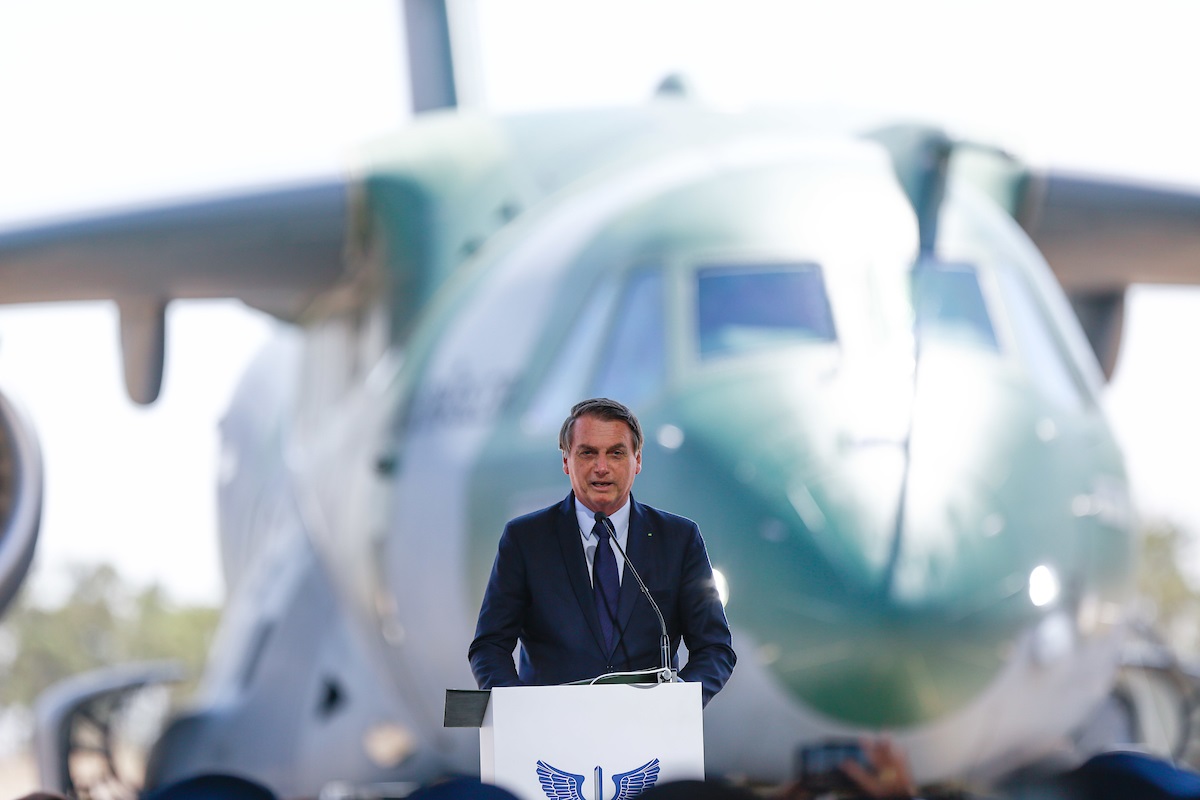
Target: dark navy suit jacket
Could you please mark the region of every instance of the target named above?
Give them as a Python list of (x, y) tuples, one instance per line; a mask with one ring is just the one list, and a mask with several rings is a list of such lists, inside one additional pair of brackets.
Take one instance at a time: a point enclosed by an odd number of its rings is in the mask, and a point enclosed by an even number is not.
[[(561, 503), (510, 521), (504, 528), (468, 655), (480, 689), (502, 686), (562, 684), (611, 672), (660, 667), (661, 629), (656, 616), (626, 564), (620, 588), (615, 642), (609, 651), (604, 646), (572, 493)], [(678, 666), (677, 650), (681, 637), (688, 650), (688, 662), (679, 675), (684, 680), (702, 682), (705, 703), (724, 686), (736, 662), (727, 621), (717, 594), (706, 549), (697, 524), (687, 519), (632, 501), (626, 552), (662, 611), (668, 629), (673, 666)], [(511, 657), (519, 639), (522, 646), (519, 670)]]

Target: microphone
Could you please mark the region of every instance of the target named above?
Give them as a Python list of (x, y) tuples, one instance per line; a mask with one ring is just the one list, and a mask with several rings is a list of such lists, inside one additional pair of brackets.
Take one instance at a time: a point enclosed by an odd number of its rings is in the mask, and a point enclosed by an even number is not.
[(610, 539), (620, 553), (624, 562), (636, 580), (642, 592), (650, 604), (660, 624), (661, 634), (660, 648), (661, 652), (661, 666), (657, 674), (659, 683), (667, 683), (674, 682), (675, 678), (674, 670), (671, 668), (669, 635), (665, 621), (660, 609), (643, 580), (617, 539), (615, 528), (608, 516), (602, 512), (596, 512), (595, 520), (602, 523), (609, 529)]

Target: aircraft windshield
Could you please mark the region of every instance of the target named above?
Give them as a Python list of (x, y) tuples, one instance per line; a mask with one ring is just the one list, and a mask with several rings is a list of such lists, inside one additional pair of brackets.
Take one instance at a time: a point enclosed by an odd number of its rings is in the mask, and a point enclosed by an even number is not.
[(999, 351), (999, 345), (987, 308), (975, 269), (969, 265), (936, 262), (920, 265), (916, 274), (917, 313), (921, 332), (924, 337), (948, 341), (968, 342), (994, 351)]
[(821, 270), (815, 263), (773, 267), (706, 267), (697, 272), (697, 320), (701, 358), (710, 358), (799, 342), (831, 342), (837, 339)]
[(619, 397), (635, 408), (650, 397), (662, 387), (666, 373), (666, 337), (664, 325), (664, 281), (660, 269), (645, 269), (633, 272), (625, 288), (619, 305), (620, 313), (609, 333), (608, 340), (601, 349), (601, 359), (592, 392), (594, 396)]

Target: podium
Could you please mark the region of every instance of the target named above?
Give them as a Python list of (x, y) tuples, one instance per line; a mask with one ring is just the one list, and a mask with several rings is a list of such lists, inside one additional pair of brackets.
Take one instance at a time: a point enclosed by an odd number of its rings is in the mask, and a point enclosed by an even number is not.
[[(482, 781), (502, 786), (524, 800), (556, 800), (568, 798), (587, 800), (614, 800), (636, 794), (660, 782), (704, 778), (701, 684), (697, 683), (540, 686), (495, 688), (488, 693), (451, 692), (447, 696), (447, 725), (473, 725), (474, 721), (465, 721), (461, 709), (472, 704), (471, 694), (477, 711), (487, 702), (480, 721), (480, 776)], [(459, 722), (451, 722), (452, 705), (457, 706)]]

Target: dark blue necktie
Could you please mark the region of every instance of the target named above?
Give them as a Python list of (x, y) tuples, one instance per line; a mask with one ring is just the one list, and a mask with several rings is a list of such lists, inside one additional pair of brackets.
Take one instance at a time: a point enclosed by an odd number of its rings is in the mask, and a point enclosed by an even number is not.
[(619, 580), (616, 559), (609, 541), (610, 537), (607, 525), (597, 518), (591, 532), (598, 538), (593, 561), (593, 589), (602, 632), (604, 636), (606, 646), (610, 651), (613, 646), (619, 588)]

